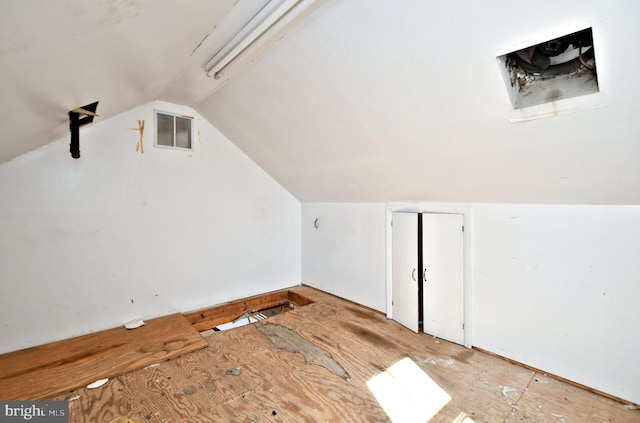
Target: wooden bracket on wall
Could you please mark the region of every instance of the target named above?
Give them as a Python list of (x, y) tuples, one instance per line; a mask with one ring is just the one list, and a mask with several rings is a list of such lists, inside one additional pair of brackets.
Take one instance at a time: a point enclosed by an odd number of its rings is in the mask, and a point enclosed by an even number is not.
[(71, 139), (70, 144), (70, 150), (71, 156), (75, 159), (80, 158), (79, 135), (79, 131), (80, 127), (93, 122), (94, 117), (98, 116), (96, 113), (98, 102), (99, 101), (74, 109), (68, 112), (70, 124)]
[(138, 143), (136, 146), (136, 152), (140, 151), (141, 154), (144, 154), (143, 136), (144, 132), (145, 121), (143, 120), (138, 120), (138, 128), (129, 128), (133, 130), (139, 131), (140, 135)]

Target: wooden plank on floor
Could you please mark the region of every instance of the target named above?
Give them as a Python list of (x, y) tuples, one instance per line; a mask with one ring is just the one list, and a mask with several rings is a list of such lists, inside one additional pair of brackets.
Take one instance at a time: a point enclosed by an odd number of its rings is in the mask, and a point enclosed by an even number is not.
[(187, 320), (193, 325), (195, 329), (201, 332), (232, 321), (243, 315), (243, 313), (275, 307), (286, 303), (288, 299), (288, 291), (287, 289), (230, 302), (205, 309), (183, 314)]
[[(128, 373), (95, 390), (83, 388), (55, 399), (69, 400), (69, 423), (109, 422), (117, 418), (149, 423), (231, 421), (235, 422), (280, 421), (388, 422), (389, 418), (379, 402), (383, 397), (370, 391), (368, 382), (407, 357), (453, 398), (429, 423), (462, 422), (467, 415), (477, 422), (554, 421), (574, 422), (595, 421), (624, 422), (638, 421), (639, 411), (630, 410), (606, 398), (593, 399), (594, 395), (559, 382), (544, 383), (533, 371), (480, 352), (423, 334), (416, 334), (376, 312), (311, 288), (296, 286), (295, 291), (311, 299), (314, 303), (262, 321), (227, 331), (216, 332), (207, 338), (208, 348), (147, 368)], [(350, 375), (346, 379), (330, 371), (286, 342), (295, 338), (302, 338), (328, 353)], [(272, 325), (286, 327), (289, 335), (273, 338), (258, 328)], [(236, 375), (226, 373), (229, 368), (240, 368), (242, 373)], [(594, 401), (594, 407), (585, 407), (585, 401)], [(423, 402), (416, 402), (414, 407), (424, 407)]]
[(113, 377), (206, 347), (207, 343), (181, 314), (171, 315), (147, 321), (145, 326), (131, 330), (121, 327), (23, 350), (0, 355), (0, 398), (7, 400), (34, 400), (43, 399), (81, 387), (100, 379)]

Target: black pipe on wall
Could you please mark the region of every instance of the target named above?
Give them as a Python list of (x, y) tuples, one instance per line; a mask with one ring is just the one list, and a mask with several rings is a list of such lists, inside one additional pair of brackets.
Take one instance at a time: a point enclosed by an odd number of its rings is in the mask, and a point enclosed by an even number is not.
[(95, 116), (97, 116), (96, 112), (98, 104), (97, 100), (96, 102), (87, 105), (70, 111), (68, 112), (70, 124), (71, 141), (70, 144), (70, 151), (72, 158), (76, 159), (80, 158), (80, 136), (79, 129), (83, 126), (92, 123)]
[(70, 146), (70, 151), (72, 158), (76, 159), (80, 158), (79, 132), (80, 126), (80, 116), (78, 112), (69, 112), (70, 126), (71, 139)]

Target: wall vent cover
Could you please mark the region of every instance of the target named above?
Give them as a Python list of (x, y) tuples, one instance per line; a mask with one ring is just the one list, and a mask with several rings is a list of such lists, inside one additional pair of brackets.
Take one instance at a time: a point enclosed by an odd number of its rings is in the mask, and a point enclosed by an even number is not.
[(503, 69), (504, 77), (514, 110), (554, 102), (561, 100), (599, 92), (597, 76), (595, 52), (591, 27), (583, 30), (514, 51), (498, 57)]

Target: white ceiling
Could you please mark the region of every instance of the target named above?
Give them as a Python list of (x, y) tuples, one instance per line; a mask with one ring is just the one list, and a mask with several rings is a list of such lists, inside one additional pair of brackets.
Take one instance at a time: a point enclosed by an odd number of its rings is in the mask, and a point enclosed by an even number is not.
[[(541, 0), (526, 6), (507, 1), (479, 2), (468, 0), (429, 2), (422, 0), (325, 0), (270, 50), (219, 88), (206, 76), (202, 65), (265, 1), (182, 0), (38, 1), (3, 2), (0, 8), (0, 60), (2, 97), (0, 104), (6, 133), (0, 142), (0, 162), (64, 136), (68, 132), (66, 110), (100, 99), (99, 114), (108, 117), (155, 98), (193, 107), (301, 201), (354, 201), (511, 202), (606, 204), (640, 204), (640, 79), (636, 75), (640, 62), (634, 43), (640, 40), (640, 4), (636, 1)], [(601, 92), (571, 105), (588, 110), (518, 123), (508, 123), (513, 113), (496, 56), (586, 27), (593, 27)]]
[[(0, 141), (0, 163), (69, 134), (68, 111), (99, 100), (97, 122), (158, 98), (173, 79), (189, 64), (193, 54), (203, 39), (222, 44), (231, 31), (236, 30), (267, 0), (254, 0), (234, 6), (235, 0), (9, 0), (0, 2), (0, 117), (4, 131)], [(219, 29), (220, 22), (225, 22), (225, 28)]]

